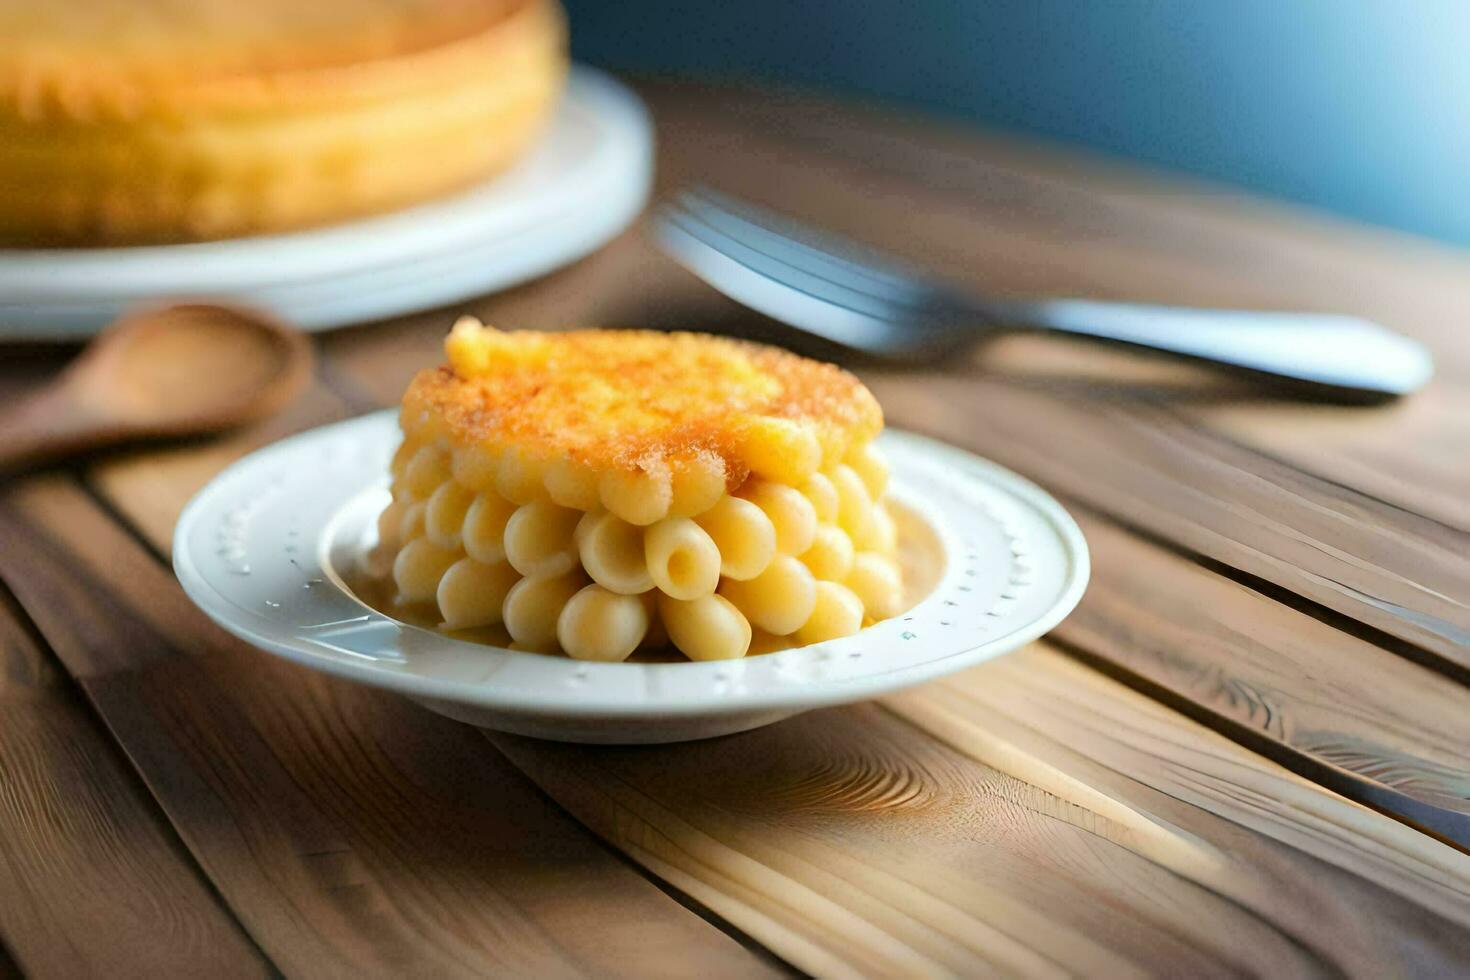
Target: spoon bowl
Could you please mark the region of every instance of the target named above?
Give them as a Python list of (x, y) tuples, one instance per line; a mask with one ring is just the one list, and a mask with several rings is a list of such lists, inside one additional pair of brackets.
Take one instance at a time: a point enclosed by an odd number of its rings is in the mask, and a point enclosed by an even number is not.
[(208, 433), (245, 424), (273, 414), (299, 392), (311, 373), (312, 351), (304, 335), (258, 311), (206, 304), (182, 304), (138, 311), (120, 318), (95, 340), (52, 383), (0, 412), (0, 469), (12, 469), (125, 442)]

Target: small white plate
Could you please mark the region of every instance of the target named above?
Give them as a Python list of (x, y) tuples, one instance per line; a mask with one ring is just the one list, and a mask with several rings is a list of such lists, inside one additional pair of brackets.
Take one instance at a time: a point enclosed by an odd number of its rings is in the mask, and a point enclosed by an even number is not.
[(635, 94), (601, 72), (578, 66), (572, 71), (564, 99), (539, 142), (518, 166), (478, 187), (449, 198), (373, 218), (292, 233), (194, 244), (83, 249), (0, 250), (0, 340), (60, 340), (90, 336), (132, 304), (163, 299), (218, 299), (259, 307), (305, 329), (322, 329), (429, 308), (514, 285), (585, 256), (624, 229), (646, 205), (652, 177), (653, 137), (648, 114)]
[(1080, 529), (1059, 504), (1039, 488), (991, 462), (926, 438), (889, 429), (881, 438), (891, 463), (891, 496), (927, 527), (944, 564), (931, 592), (906, 613), (842, 639), (729, 662), (591, 663), (476, 644), (392, 619), (359, 601), (346, 584), (376, 539), (375, 518), (388, 499), (386, 469), (399, 440), (395, 411), (385, 411), (310, 431), (254, 453), (224, 471), (192, 500), (179, 520), (174, 539), (174, 570), (193, 601), (222, 627), (255, 646), (311, 668), (402, 693), (443, 714), (483, 727), (565, 741), (612, 743), (669, 742), (716, 736), (764, 725), (812, 708), (866, 699), (961, 669), (1017, 648), (1055, 626), (1079, 602), (1089, 575), (1088, 551)]

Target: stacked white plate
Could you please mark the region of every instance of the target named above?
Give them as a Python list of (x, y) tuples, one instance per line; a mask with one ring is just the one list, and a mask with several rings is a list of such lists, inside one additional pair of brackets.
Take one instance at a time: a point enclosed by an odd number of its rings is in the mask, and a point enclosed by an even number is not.
[(512, 170), (459, 195), (387, 215), (302, 232), (196, 244), (88, 249), (0, 250), (0, 340), (59, 340), (89, 336), (133, 304), (169, 299), (224, 300), (265, 309), (302, 328), (317, 330), (443, 305), (526, 281), (589, 254), (628, 226), (647, 202), (652, 172), (652, 129), (644, 107), (632, 92), (598, 71), (574, 68), (564, 100), (538, 145)]

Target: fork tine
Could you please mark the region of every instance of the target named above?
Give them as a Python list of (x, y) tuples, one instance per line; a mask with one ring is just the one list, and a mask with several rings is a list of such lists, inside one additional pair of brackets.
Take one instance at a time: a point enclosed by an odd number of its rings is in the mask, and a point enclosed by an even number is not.
[(912, 346), (912, 342), (895, 344), (895, 333), (924, 334), (928, 331), (895, 329), (895, 325), (914, 322), (889, 303), (806, 276), (786, 264), (730, 238), (687, 211), (669, 204), (659, 210), (653, 227), (663, 247), (685, 267), (728, 296), (757, 311), (810, 332), (853, 347), (881, 350)]
[(931, 291), (933, 287), (922, 275), (903, 268), (901, 264), (866, 247), (840, 236), (814, 229), (797, 221), (705, 187), (699, 186), (678, 196), (680, 204), (705, 222), (733, 238), (755, 246), (810, 275), (825, 279), (848, 289), (912, 305), (917, 297)]
[(700, 245), (717, 252), (741, 266), (782, 286), (845, 309), (886, 320), (893, 320), (902, 316), (906, 311), (885, 297), (854, 290), (796, 267), (762, 248), (766, 241), (750, 241), (734, 236), (704, 220), (702, 215), (674, 205), (667, 205), (661, 210), (660, 219)]

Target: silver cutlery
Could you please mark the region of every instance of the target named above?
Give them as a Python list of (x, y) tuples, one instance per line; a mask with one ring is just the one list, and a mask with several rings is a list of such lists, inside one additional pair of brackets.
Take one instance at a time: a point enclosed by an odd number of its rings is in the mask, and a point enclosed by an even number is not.
[(997, 300), (963, 292), (862, 245), (709, 189), (687, 191), (659, 210), (654, 223), (655, 238), (673, 258), (722, 293), (767, 316), (848, 347), (879, 356), (910, 358), (949, 349), (997, 330), (1040, 330), (1130, 345), (1327, 387), (1342, 395), (1383, 398), (1406, 394), (1422, 386), (1432, 375), (1432, 358), (1421, 344), (1362, 318), (1336, 314), (1188, 308), (1083, 299)]

